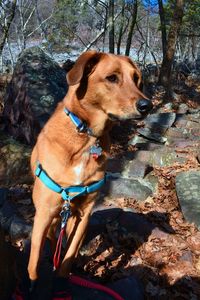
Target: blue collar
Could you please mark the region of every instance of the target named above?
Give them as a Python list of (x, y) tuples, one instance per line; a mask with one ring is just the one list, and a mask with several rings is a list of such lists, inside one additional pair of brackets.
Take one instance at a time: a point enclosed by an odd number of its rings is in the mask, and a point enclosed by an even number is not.
[[(95, 192), (101, 188), (105, 183), (109, 176), (106, 174), (102, 179), (87, 186), (78, 186), (62, 187), (49, 177), (49, 175), (43, 170), (42, 165), (38, 163), (35, 173), (35, 174), (47, 187), (55, 192), (60, 193), (63, 199), (63, 200), (67, 201), (66, 200), (70, 201), (77, 197), (83, 196), (87, 194)], [(76, 195), (71, 196), (70, 193), (74, 194)]]
[(64, 108), (64, 112), (65, 112), (67, 116), (69, 116), (71, 120), (74, 124), (76, 127), (77, 131), (82, 133), (86, 133), (91, 136), (93, 136), (93, 134), (92, 129), (87, 126), (86, 122), (81, 121), (75, 114), (71, 112), (66, 108)]

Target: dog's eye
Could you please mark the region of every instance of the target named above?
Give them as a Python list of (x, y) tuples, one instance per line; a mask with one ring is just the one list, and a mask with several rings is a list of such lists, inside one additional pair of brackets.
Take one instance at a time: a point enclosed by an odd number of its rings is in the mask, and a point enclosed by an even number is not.
[(133, 80), (137, 86), (139, 80), (139, 76), (136, 74), (134, 74)]
[(107, 76), (106, 78), (109, 82), (116, 83), (118, 82), (118, 78), (117, 75), (113, 74), (114, 75)]

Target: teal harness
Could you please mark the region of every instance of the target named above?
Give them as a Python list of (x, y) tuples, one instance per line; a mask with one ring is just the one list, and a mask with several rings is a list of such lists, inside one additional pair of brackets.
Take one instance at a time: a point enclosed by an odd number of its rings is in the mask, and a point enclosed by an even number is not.
[[(61, 194), (63, 200), (66, 201), (70, 201), (77, 197), (83, 196), (87, 194), (95, 192), (101, 188), (105, 183), (108, 177), (107, 173), (104, 177), (104, 178), (87, 186), (77, 186), (63, 187), (58, 184), (53, 180), (50, 177), (42, 167), (41, 164), (38, 164), (36, 169), (35, 174), (47, 187), (57, 193)], [(72, 196), (69, 194), (74, 194), (74, 193), (76, 194)]]
[[(108, 178), (107, 174), (100, 180), (89, 185), (85, 186), (80, 185), (76, 186), (62, 187), (52, 179), (42, 167), (39, 162), (35, 171), (35, 175), (42, 181), (44, 185), (53, 191), (60, 194), (64, 202), (61, 213), (60, 212), (61, 220), (61, 230), (59, 238), (57, 244), (56, 251), (54, 255), (54, 268), (57, 268), (59, 265), (59, 260), (61, 251), (61, 247), (64, 231), (67, 221), (71, 214), (70, 207), (70, 202), (74, 199), (78, 197), (86, 195), (97, 191), (104, 185)], [(65, 108), (65, 112), (67, 116), (69, 116), (71, 120), (75, 125), (78, 132), (86, 132), (88, 135), (92, 135), (92, 130), (83, 122), (75, 115), (69, 111)], [(102, 148), (94, 146), (96, 152)], [(93, 155), (92, 151), (89, 152)], [(100, 153), (101, 156), (101, 150)]]

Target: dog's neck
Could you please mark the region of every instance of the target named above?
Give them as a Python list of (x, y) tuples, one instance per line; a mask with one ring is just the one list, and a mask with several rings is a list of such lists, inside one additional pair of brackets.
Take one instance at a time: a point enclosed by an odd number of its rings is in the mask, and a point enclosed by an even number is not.
[(78, 117), (82, 122), (86, 122), (87, 126), (91, 131), (93, 136), (97, 138), (99, 138), (103, 136), (106, 130), (107, 132), (111, 126), (110, 122), (108, 119), (107, 115), (102, 111), (98, 109), (94, 106), (89, 104), (83, 99), (81, 101), (77, 99), (77, 98), (73, 92), (73, 96), (69, 91), (65, 98), (64, 99), (64, 105), (67, 109)]

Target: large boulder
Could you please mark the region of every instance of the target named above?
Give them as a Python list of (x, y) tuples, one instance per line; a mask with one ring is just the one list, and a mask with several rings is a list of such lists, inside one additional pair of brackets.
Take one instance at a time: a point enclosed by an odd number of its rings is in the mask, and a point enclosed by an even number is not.
[(0, 132), (0, 186), (10, 186), (22, 183), (32, 183), (33, 178), (31, 174), (30, 167), (30, 161), (31, 147), (21, 143), (5, 135)]
[(27, 48), (20, 56), (15, 67), (11, 82), (8, 87), (6, 95), (3, 114), (6, 131), (20, 141), (30, 144), (34, 144), (38, 133), (54, 110), (58, 102), (62, 100), (67, 91), (66, 71), (62, 68), (48, 56), (38, 47)]

